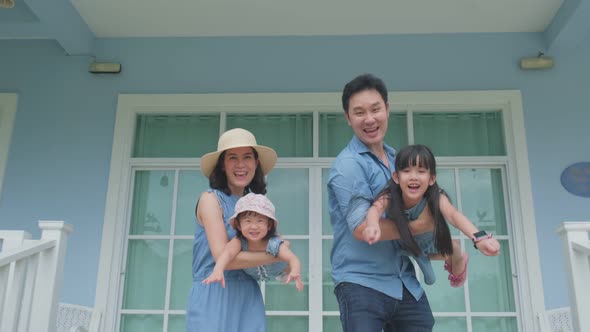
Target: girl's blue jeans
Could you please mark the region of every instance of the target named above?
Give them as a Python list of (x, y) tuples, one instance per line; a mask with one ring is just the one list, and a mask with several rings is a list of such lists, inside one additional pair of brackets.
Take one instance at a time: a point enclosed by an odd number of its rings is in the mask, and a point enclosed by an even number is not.
[(341, 321), (344, 332), (431, 332), (434, 325), (434, 317), (425, 293), (417, 302), (404, 286), (403, 300), (393, 298), (375, 290), (354, 283), (342, 282), (335, 287), (335, 294), (339, 304)]

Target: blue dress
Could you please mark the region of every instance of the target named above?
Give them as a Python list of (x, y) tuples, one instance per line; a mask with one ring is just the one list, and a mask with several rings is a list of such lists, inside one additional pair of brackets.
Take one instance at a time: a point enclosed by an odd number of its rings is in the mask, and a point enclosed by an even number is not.
[[(223, 289), (220, 283), (202, 284), (202, 280), (209, 276), (213, 269), (215, 264), (206, 235), (204, 227), (197, 222), (195, 232), (193, 248), (192, 271), (193, 282), (189, 294), (186, 317), (187, 332), (217, 331), (248, 332), (266, 332), (266, 324), (265, 309), (260, 288), (257, 282), (242, 270), (229, 270), (224, 272), (227, 287)], [(207, 192), (214, 192), (223, 211), (224, 224), (229, 238), (233, 238), (237, 234), (230, 225), (228, 219), (233, 213), (235, 205), (239, 197), (234, 195), (230, 196), (220, 191), (210, 188)]]

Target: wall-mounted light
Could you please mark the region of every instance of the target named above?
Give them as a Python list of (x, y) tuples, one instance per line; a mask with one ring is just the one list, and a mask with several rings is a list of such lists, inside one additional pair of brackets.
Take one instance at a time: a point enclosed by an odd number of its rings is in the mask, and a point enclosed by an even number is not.
[(120, 73), (121, 71), (121, 64), (119, 63), (114, 63), (96, 62), (92, 62), (89, 66), (89, 72), (92, 73)]
[(543, 52), (539, 52), (538, 56), (536, 57), (521, 58), (520, 63), (520, 68), (524, 70), (530, 70), (549, 69), (554, 66), (554, 59), (551, 57), (545, 56)]
[(0, 8), (13, 8), (15, 5), (13, 0), (0, 0)]

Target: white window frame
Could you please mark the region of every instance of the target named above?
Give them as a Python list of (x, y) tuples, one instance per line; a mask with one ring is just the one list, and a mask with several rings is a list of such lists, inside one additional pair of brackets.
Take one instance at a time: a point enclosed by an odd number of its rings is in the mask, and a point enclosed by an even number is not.
[(12, 133), (17, 106), (18, 95), (14, 93), (0, 93), (0, 166), (0, 198), (1, 198), (3, 186), (3, 182), (6, 166), (11, 140)]
[[(340, 103), (341, 93), (262, 93), (250, 94), (119, 94), (114, 135), (97, 282), (95, 308), (104, 317), (99, 331), (118, 331), (117, 313), (123, 267), (127, 220), (127, 215), (132, 179), (132, 165), (142, 164), (141, 158), (131, 158), (136, 116), (140, 114), (160, 114), (164, 113), (187, 114), (221, 112), (223, 117), (224, 112), (275, 113), (280, 112), (295, 113), (316, 111), (323, 112), (342, 112)], [(502, 110), (507, 151), (507, 176), (510, 180), (507, 184), (509, 208), (512, 216), (511, 231), (515, 243), (513, 255), (515, 269), (514, 282), (518, 287), (519, 293), (515, 295), (517, 310), (521, 315), (520, 328), (524, 331), (541, 331), (539, 318), (545, 309), (532, 197), (521, 94), (518, 90), (500, 91), (404, 92), (391, 92), (389, 104), (392, 110), (440, 111), (445, 110)], [(166, 166), (174, 163), (175, 167), (194, 167), (199, 164), (199, 158), (159, 158), (156, 164), (145, 159), (145, 166)], [(317, 158), (317, 121), (314, 122), (314, 162), (322, 165), (331, 162), (332, 158)], [(310, 283), (316, 268), (321, 270), (321, 258), (310, 256)], [(310, 212), (321, 216), (321, 207), (317, 200), (311, 200)], [(321, 303), (321, 291), (310, 292), (311, 297), (320, 296), (319, 301), (311, 299), (310, 303)], [(293, 161), (283, 157), (283, 164), (293, 167)], [(310, 227), (310, 237), (322, 234)], [(411, 144), (413, 140), (412, 126), (408, 127)], [(310, 174), (310, 178), (318, 180), (318, 174)], [(313, 324), (321, 324), (321, 318), (314, 320)], [(282, 166), (280, 157), (276, 167)], [(441, 165), (446, 164), (443, 157)]]

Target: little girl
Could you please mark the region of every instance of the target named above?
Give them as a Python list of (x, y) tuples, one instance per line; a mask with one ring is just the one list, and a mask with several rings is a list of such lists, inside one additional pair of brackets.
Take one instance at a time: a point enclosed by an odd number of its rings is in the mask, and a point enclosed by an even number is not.
[[(449, 273), (449, 279), (452, 287), (459, 287), (465, 283), (468, 258), (467, 253), (462, 252), (458, 241), (452, 240), (446, 220), (472, 240), (476, 249), (488, 256), (498, 255), (500, 246), (498, 241), (484, 231), (480, 231), (461, 213), (453, 207), (447, 195), (436, 183), (436, 164), (434, 156), (430, 149), (423, 145), (411, 145), (401, 149), (396, 156), (394, 173), (384, 189), (378, 195), (366, 216), (367, 226), (363, 232), (364, 240), (370, 244), (377, 242), (380, 238), (379, 220), (383, 213), (396, 224), (400, 234), (399, 244), (402, 248), (402, 255), (414, 256), (424, 275), (424, 283), (433, 284), (435, 280), (435, 275), (429, 259), (445, 259), (444, 267)], [(434, 222), (434, 231), (412, 236), (410, 232), (408, 222), (416, 219), (426, 207)]]
[(217, 260), (212, 273), (201, 282), (205, 284), (220, 282), (225, 289), (224, 271), (227, 266), (237, 255), (241, 250), (267, 252), (283, 261), (261, 266), (244, 269), (244, 271), (258, 281), (267, 281), (274, 277), (285, 281), (285, 285), (294, 280), (298, 290), (302, 292), (303, 286), (301, 278), (301, 263), (295, 254), (291, 251), (287, 245), (280, 245), (284, 242), (276, 233), (278, 222), (275, 216), (275, 208), (271, 201), (265, 196), (260, 194), (249, 193), (238, 200), (235, 206), (234, 214), (228, 222), (237, 230), (237, 236), (227, 243), (222, 253)]

